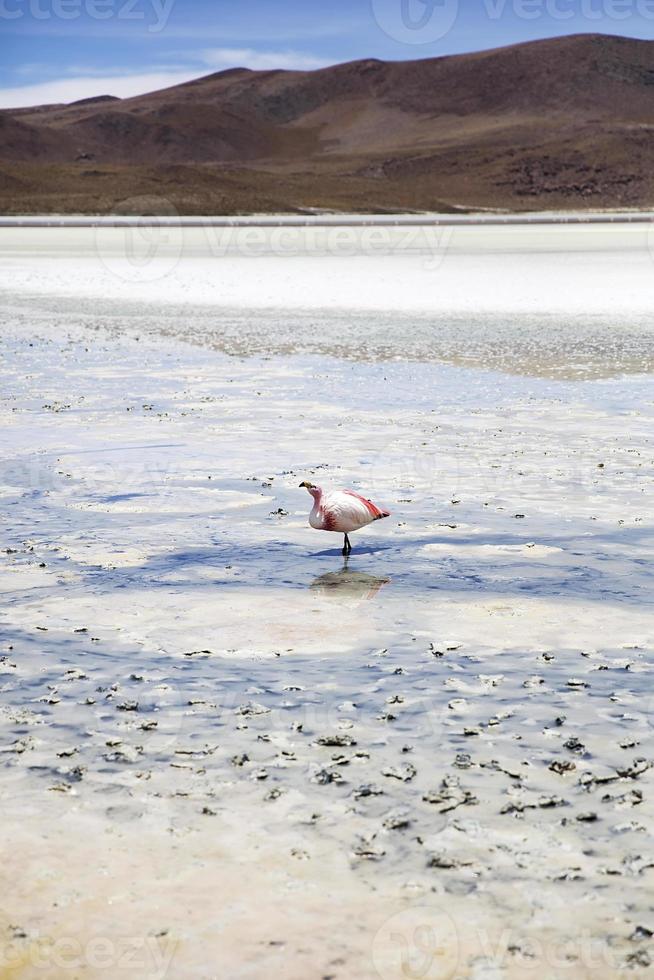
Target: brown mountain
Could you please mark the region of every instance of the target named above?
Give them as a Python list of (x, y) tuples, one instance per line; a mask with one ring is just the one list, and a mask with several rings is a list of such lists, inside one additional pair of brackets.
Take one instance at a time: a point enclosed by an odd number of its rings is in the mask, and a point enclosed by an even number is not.
[(312, 207), (361, 210), (512, 208), (517, 209), (643, 206), (654, 205), (654, 42), (602, 35), (576, 35), (471, 54), (406, 62), (359, 61), (310, 72), (230, 70), (147, 95), (121, 100), (105, 96), (74, 103), (0, 112), (0, 208), (7, 213), (34, 211), (228, 213), (253, 210), (296, 211)]

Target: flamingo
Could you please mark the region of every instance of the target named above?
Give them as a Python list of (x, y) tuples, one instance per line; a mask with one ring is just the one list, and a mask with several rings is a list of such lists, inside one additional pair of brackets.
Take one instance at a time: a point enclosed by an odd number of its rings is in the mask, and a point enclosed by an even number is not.
[(352, 550), (348, 534), (365, 526), (374, 521), (391, 516), (389, 511), (381, 509), (368, 499), (351, 490), (339, 490), (324, 492), (322, 488), (304, 480), (300, 485), (310, 493), (315, 503), (309, 517), (309, 524), (316, 529), (344, 533), (344, 546), (341, 554), (348, 556)]

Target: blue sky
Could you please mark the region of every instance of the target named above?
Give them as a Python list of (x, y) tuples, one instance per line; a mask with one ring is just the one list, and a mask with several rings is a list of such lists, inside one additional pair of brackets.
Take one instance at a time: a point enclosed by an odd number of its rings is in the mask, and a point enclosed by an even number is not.
[(309, 69), (364, 57), (391, 59), (420, 58), (488, 48), (526, 40), (580, 32), (599, 32), (654, 39), (654, 0), (322, 0), (75, 0), (0, 0), (0, 107), (67, 101), (104, 93), (126, 96), (163, 87), (229, 67)]

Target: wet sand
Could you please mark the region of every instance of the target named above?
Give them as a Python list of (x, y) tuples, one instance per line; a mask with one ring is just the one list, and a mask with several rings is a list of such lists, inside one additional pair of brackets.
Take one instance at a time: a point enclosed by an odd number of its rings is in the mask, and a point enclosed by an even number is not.
[[(198, 310), (116, 299), (31, 293), (25, 285), (6, 296), (2, 330), (2, 496), (5, 518), (0, 559), (0, 759), (4, 831), (0, 977), (382, 977), (472, 978), (645, 976), (653, 954), (652, 610), (652, 384), (643, 367), (651, 335), (633, 319), (592, 346), (579, 334), (573, 359), (563, 319), (546, 346), (541, 335), (552, 315), (533, 314), (529, 355), (520, 359), (523, 321), (479, 325), (470, 335), (499, 352), (491, 371), (484, 351), (463, 363), (451, 350), (461, 333), (448, 321), (425, 326), (421, 350), (400, 317), (380, 320), (354, 309), (348, 323), (360, 355), (310, 343), (312, 320), (325, 338), (341, 336), (346, 312), (299, 311), (294, 332), (283, 312), (219, 309), (223, 332)], [(303, 479), (366, 490), (394, 516), (353, 536), (354, 553), (345, 566), (338, 538), (309, 529)], [(385, 357), (369, 339), (377, 330), (386, 337)]]

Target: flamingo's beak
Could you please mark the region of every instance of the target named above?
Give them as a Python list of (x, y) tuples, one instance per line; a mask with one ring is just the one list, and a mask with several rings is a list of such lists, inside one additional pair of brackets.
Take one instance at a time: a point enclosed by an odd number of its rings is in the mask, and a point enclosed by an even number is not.
[(307, 481), (303, 481), (299, 486), (301, 488), (312, 489), (314, 485)]

